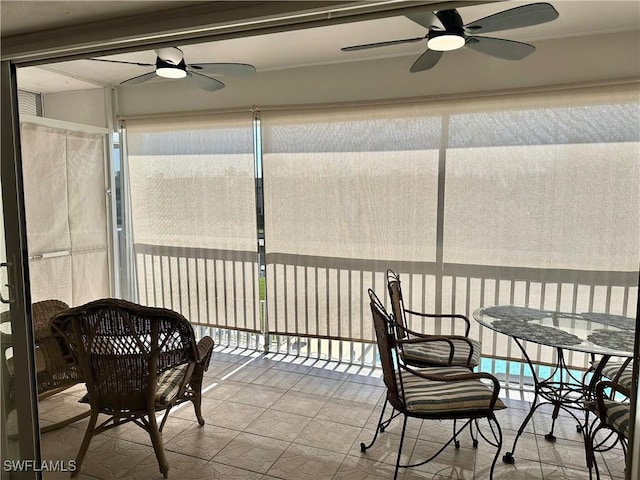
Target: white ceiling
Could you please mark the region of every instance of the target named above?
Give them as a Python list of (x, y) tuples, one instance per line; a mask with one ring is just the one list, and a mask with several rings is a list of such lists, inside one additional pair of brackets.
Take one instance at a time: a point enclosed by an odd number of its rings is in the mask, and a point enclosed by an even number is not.
[(168, 11), (181, 7), (201, 4), (201, 1), (189, 1), (185, 0), (153, 2), (148, 0), (139, 1), (135, 0), (117, 1), (86, 0), (81, 2), (56, 0), (52, 1), (27, 1), (3, 0), (0, 4), (0, 22), (3, 37), (26, 34), (34, 32), (68, 27), (83, 23), (88, 23), (103, 20), (107, 18), (120, 18), (133, 15), (144, 14), (159, 10)]
[[(422, 36), (426, 34), (425, 28), (402, 16), (391, 17), (255, 36), (188, 45), (176, 45), (183, 49), (186, 63), (231, 62), (254, 64), (258, 73), (307, 66), (325, 65), (393, 57), (408, 57), (409, 63), (426, 49), (425, 42), (415, 43), (342, 53), (339, 48), (351, 45)], [(535, 44), (542, 40), (570, 37), (591, 36), (598, 34), (640, 30), (640, 2), (635, 0), (621, 1), (589, 1), (566, 0), (551, 2), (561, 15), (555, 21), (537, 26), (495, 33), (491, 36)], [(25, 67), (18, 70), (18, 87), (30, 91), (45, 93), (93, 88), (101, 86), (116, 86), (124, 80), (151, 71), (154, 67), (106, 63), (83, 59), (35, 67)], [(513, 2), (509, 1), (467, 6), (458, 9), (465, 23), (516, 6), (533, 2)], [(3, 37), (6, 31), (20, 33), (35, 28), (23, 17), (14, 23), (6, 15), (17, 15), (19, 10), (11, 11), (5, 8), (6, 3), (22, 3), (2, 0), (2, 19)], [(95, 16), (103, 15), (109, 4), (127, 4), (127, 10), (118, 14), (137, 13), (150, 2), (87, 2), (86, 15)], [(156, 54), (152, 49), (100, 58), (155, 64)], [(40, 27), (47, 19), (55, 26), (64, 25), (65, 13), (63, 9), (50, 9), (32, 20)], [(154, 2), (167, 6), (178, 2)], [(226, 83), (234, 80), (219, 78)], [(76, 2), (51, 2), (60, 4)], [(152, 82), (168, 81), (159, 79)], [(458, 52), (448, 52), (452, 56)]]

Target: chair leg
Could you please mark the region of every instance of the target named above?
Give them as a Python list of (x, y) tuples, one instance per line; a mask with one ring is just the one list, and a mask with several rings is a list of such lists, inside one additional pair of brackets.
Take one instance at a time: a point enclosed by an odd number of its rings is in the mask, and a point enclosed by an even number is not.
[(384, 431), (383, 424), (383, 419), (385, 411), (388, 402), (386, 399), (380, 415), (379, 421), (377, 422), (376, 429), (374, 436), (370, 443), (366, 446), (364, 442), (361, 442), (360, 447), (361, 452), (364, 452), (374, 444), (376, 440), (379, 433), (380, 432)]
[(98, 414), (97, 410), (92, 410), (89, 422), (79, 450), (76, 457), (75, 464), (75, 470), (71, 473), (71, 477), (75, 477), (79, 474), (83, 460), (88, 450), (98, 418)]
[(453, 436), (452, 440), (456, 449), (459, 449), (460, 447), (460, 443), (458, 439), (457, 438), (457, 421), (455, 418), (453, 421)]
[(205, 422), (205, 421), (202, 415), (201, 406), (201, 396), (199, 392), (192, 397), (191, 401), (193, 404), (194, 409), (196, 417), (200, 426), (204, 426)]
[(168, 469), (169, 471), (168, 463), (165, 456), (162, 437), (158, 427), (157, 421), (153, 410), (148, 416), (149, 432), (154, 450), (159, 466), (161, 472), (166, 479), (168, 476)]
[(478, 438), (475, 434), (474, 436), (473, 426), (475, 423), (476, 429), (480, 433), (480, 429), (478, 424), (478, 420), (476, 419), (475, 421), (470, 424), (470, 434), (472, 441), (473, 448), (478, 448), (479, 440), (478, 442)]
[(200, 366), (196, 366), (196, 368), (190, 382), (192, 391), (192, 396), (191, 401), (193, 404), (197, 420), (200, 426), (203, 426), (205, 423), (201, 410), (201, 402), (202, 394), (201, 396), (202, 386), (202, 378), (204, 373), (202, 368)]
[(394, 480), (398, 479), (397, 478), (400, 465), (401, 456), (403, 445), (406, 428), (407, 422), (407, 415), (403, 415), (403, 424), (400, 441), (398, 449), (398, 453), (397, 458), (394, 475)]
[[(493, 479), (494, 469), (501, 452), (503, 439), (502, 432), (500, 425), (495, 416), (492, 416), (487, 419), (490, 427), (497, 444), (496, 450), (491, 467), (489, 479), (491, 480)], [(492, 427), (494, 423), (496, 430)]]
[(589, 480), (593, 480), (595, 471), (595, 479), (600, 479), (599, 472), (595, 454), (595, 450), (596, 434), (600, 430), (599, 425), (594, 425), (597, 421), (596, 419), (592, 424), (590, 429), (585, 435), (585, 443), (586, 461), (589, 473)]

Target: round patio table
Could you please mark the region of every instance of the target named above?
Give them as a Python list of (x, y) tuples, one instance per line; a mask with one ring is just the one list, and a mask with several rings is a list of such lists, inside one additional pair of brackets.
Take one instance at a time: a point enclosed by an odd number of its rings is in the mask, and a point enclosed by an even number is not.
[[(534, 383), (534, 398), (530, 410), (519, 428), (511, 450), (503, 456), (504, 463), (514, 463), (513, 455), (519, 438), (537, 409), (542, 405), (549, 404), (553, 405), (551, 431), (544, 436), (549, 441), (554, 442), (556, 438), (553, 433), (556, 420), (561, 409), (569, 413), (577, 421), (577, 429), (580, 433), (585, 429), (586, 417), (586, 402), (590, 401), (595, 386), (607, 361), (612, 357), (633, 357), (635, 332), (635, 319), (622, 316), (595, 312), (573, 313), (537, 309), (508, 305), (500, 305), (477, 309), (472, 315), (480, 324), (490, 329), (511, 337), (520, 349), (531, 370)], [(551, 369), (551, 374), (545, 378), (539, 378), (524, 345), (524, 341), (552, 347), (556, 349), (556, 357)], [(570, 369), (565, 360), (565, 351), (578, 351), (590, 354), (592, 362), (597, 365), (578, 378), (574, 370)], [(584, 413), (584, 418), (580, 420), (575, 412)], [(596, 354), (602, 358), (595, 363)], [(587, 382), (589, 372), (593, 373)]]

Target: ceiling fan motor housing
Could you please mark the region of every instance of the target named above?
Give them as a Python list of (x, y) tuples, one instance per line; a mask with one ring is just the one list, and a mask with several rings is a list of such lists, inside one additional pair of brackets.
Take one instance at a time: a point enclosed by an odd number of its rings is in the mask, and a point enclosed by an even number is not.
[(427, 44), (429, 49), (439, 51), (449, 51), (464, 47), (466, 39), (463, 21), (457, 10), (443, 10), (436, 12), (436, 15), (444, 27), (444, 30), (436, 29), (430, 29), (428, 35), (428, 40)]

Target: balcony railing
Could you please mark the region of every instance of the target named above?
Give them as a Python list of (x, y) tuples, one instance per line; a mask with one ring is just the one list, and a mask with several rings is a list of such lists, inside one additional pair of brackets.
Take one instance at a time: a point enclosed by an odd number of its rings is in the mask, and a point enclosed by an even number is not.
[[(215, 338), (219, 345), (293, 353), (306, 357), (340, 361), (361, 366), (376, 365), (377, 355), (366, 291), (372, 287), (388, 305), (386, 286), (386, 269), (393, 268), (401, 277), (406, 306), (422, 311), (463, 313), (471, 318), (471, 336), (482, 340), (483, 368), (504, 378), (505, 382), (522, 386), (529, 383), (530, 374), (517, 347), (493, 331), (481, 327), (472, 317), (474, 309), (495, 304), (510, 304), (578, 313), (591, 311), (633, 316), (638, 294), (638, 272), (612, 272), (453, 264), (443, 264), (439, 274), (435, 263), (333, 258), (298, 255), (268, 254), (266, 274), (260, 275), (256, 253), (135, 244), (138, 294), (140, 303), (171, 308), (180, 312)], [(527, 351), (538, 369), (554, 363), (555, 349), (537, 345), (528, 345)], [(410, 327), (429, 333), (460, 333), (449, 320), (430, 324), (423, 321)], [(566, 361), (574, 369), (585, 370), (590, 360), (589, 354), (569, 352)]]

